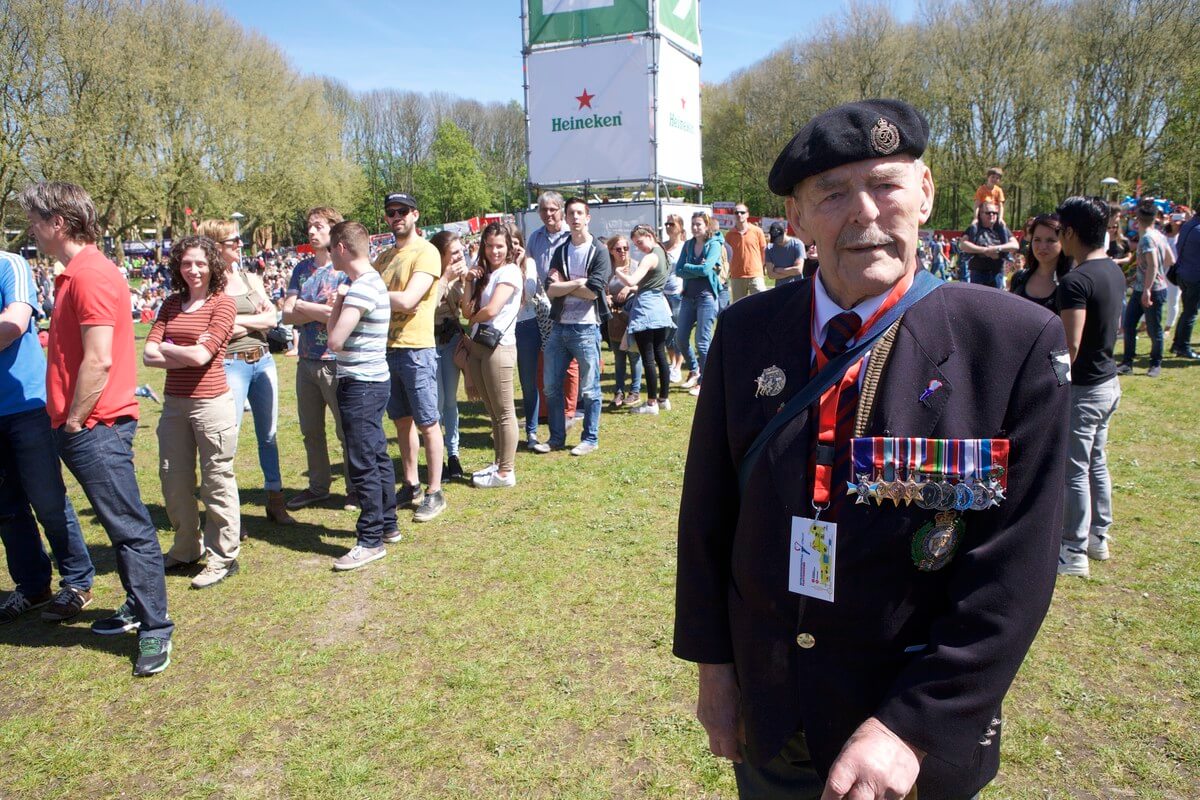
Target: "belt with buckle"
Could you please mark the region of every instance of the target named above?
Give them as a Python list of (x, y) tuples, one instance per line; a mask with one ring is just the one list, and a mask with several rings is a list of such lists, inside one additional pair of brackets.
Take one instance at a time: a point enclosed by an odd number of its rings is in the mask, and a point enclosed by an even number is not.
[(253, 350), (245, 351), (229, 354), (226, 357), (231, 360), (241, 360), (247, 363), (254, 363), (260, 360), (267, 354), (267, 347), (259, 347)]

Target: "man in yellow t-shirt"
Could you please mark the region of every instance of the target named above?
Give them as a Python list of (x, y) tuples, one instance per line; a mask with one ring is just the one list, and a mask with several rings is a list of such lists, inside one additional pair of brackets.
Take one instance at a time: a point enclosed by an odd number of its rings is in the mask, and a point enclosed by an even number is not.
[(987, 172), (984, 185), (979, 186), (975, 194), (975, 207), (972, 224), (976, 224), (979, 220), (979, 213), (984, 204), (996, 204), (999, 214), (999, 221), (1004, 223), (1004, 215), (1005, 193), (999, 184), (1004, 175), (1001, 167), (992, 167)]
[[(385, 215), (396, 240), (395, 246), (381, 254), (374, 265), (388, 289), (392, 315), (387, 338), (387, 361), (391, 378), (391, 392), (387, 413), (395, 424), (402, 462), (403, 485), (397, 496), (397, 507), (414, 508), (413, 522), (429, 521), (445, 510), (446, 504), (441, 487), (443, 440), (440, 427), (437, 379), (437, 358), (434, 319), (437, 303), (437, 283), (441, 273), (441, 260), (437, 249), (422, 237), (417, 226), (419, 211), (415, 199), (407, 193), (391, 193), (385, 199)], [(418, 471), (419, 432), (424, 438), (428, 476), (428, 491), (422, 491)]]

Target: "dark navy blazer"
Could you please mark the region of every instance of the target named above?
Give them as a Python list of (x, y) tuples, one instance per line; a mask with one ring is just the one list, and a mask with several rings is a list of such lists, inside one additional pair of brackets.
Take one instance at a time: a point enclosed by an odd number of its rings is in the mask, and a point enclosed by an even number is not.
[[(742, 299), (722, 314), (708, 356), (689, 447), (680, 511), (674, 653), (685, 660), (737, 665), (749, 759), (759, 765), (771, 760), (794, 733), (803, 729), (817, 768), (824, 776), (852, 731), (872, 714), (910, 744), (928, 752), (917, 783), (922, 800), (968, 797), (993, 778), (999, 767), (1000, 705), (1044, 617), (1054, 588), (1063, 510), (1070, 387), (1057, 374), (1052, 353), (1067, 350), (1061, 321), (1040, 306), (988, 286), (944, 285), (906, 311), (880, 382), (866, 435), (941, 438), (1008, 438), (1011, 443), (1007, 499), (997, 508), (964, 514), (965, 530), (955, 558), (940, 571), (921, 572), (909, 553), (913, 535), (934, 513), (920, 508), (845, 504), (838, 525), (834, 603), (801, 597), (787, 591), (791, 517), (812, 517), (809, 459), (814, 435), (807, 411), (794, 418), (770, 443), (751, 473), (744, 498), (738, 496), (737, 466), (755, 437), (784, 402), (806, 383), (810, 372), (811, 279)], [(771, 365), (786, 373), (786, 388), (776, 397), (755, 397), (756, 378)], [(934, 378), (943, 384), (922, 403), (919, 398)], [(799, 647), (799, 634), (811, 635), (813, 647)]]

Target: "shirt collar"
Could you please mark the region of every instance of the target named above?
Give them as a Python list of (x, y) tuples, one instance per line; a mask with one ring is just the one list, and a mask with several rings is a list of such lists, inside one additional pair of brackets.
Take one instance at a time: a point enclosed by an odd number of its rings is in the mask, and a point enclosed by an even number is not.
[[(823, 344), (826, 335), (829, 322), (837, 315), (847, 310), (842, 308), (829, 296), (824, 287), (821, 272), (819, 268), (814, 280), (815, 314), (813, 322), (813, 330), (818, 344)], [(859, 315), (860, 319), (865, 323), (879, 308), (889, 294), (890, 290), (875, 296), (866, 298), (850, 309)], [(856, 336), (848, 344), (857, 340)]]
[(71, 277), (80, 269), (84, 263), (91, 260), (90, 256), (94, 253), (99, 254), (98, 247), (94, 244), (86, 244), (66, 265), (62, 276)]

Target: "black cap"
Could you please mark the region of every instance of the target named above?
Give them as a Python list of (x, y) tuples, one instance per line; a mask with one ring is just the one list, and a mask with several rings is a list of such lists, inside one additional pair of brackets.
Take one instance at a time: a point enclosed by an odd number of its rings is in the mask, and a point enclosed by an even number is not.
[(417, 203), (413, 197), (406, 193), (398, 192), (389, 194), (385, 197), (384, 208), (390, 205), (395, 204), (404, 205), (414, 209), (418, 208)]
[(1137, 205), (1137, 213), (1142, 216), (1153, 217), (1158, 215), (1159, 207), (1153, 198), (1142, 198)]
[(769, 235), (772, 240), (777, 239), (785, 235), (785, 231), (784, 227), (781, 223), (775, 222), (770, 225), (769, 230)]
[(895, 155), (910, 155), (918, 159), (924, 152), (928, 137), (928, 123), (923, 115), (904, 101), (892, 99), (871, 99), (845, 104), (826, 111), (809, 121), (784, 148), (776, 160), (768, 178), (768, 187), (775, 195), (788, 196), (798, 182), (806, 178), (845, 164)]

